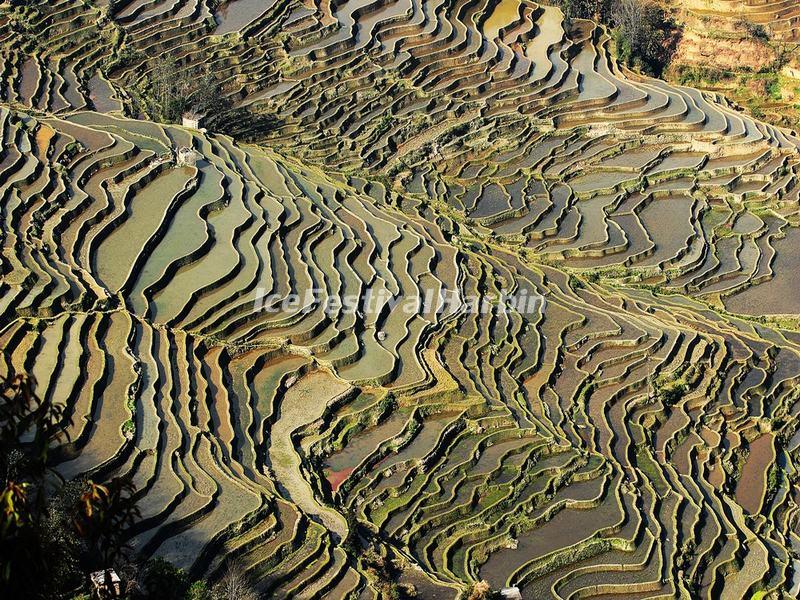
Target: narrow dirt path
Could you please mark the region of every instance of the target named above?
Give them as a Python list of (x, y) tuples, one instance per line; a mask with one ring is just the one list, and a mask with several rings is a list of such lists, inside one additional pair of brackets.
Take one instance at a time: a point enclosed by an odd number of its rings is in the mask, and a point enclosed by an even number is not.
[(303, 426), (313, 422), (321, 417), (329, 401), (350, 390), (349, 384), (338, 380), (324, 372), (316, 371), (303, 377), (288, 389), (281, 399), (277, 409), (279, 416), (277, 421), (269, 433), (270, 443), (268, 453), (278, 487), (285, 495), (287, 499), (294, 503), (311, 518), (319, 522), (343, 539), (347, 533), (347, 526), (343, 516), (331, 508), (319, 503), (310, 485), (300, 470), (301, 460), (292, 442), (292, 433)]

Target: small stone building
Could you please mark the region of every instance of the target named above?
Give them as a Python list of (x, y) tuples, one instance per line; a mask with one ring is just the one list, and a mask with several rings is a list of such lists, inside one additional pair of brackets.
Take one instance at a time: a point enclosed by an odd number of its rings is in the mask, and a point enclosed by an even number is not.
[(114, 569), (107, 569), (93, 572), (89, 576), (92, 591), (91, 592), (93, 599), (102, 600), (109, 598), (117, 598), (121, 596), (121, 581)]
[(520, 591), (518, 587), (512, 586), (500, 590), (500, 595), (503, 600), (522, 600), (522, 596)]
[(205, 115), (194, 111), (186, 111), (182, 116), (182, 125), (187, 128), (198, 129), (198, 130), (202, 128), (203, 119)]

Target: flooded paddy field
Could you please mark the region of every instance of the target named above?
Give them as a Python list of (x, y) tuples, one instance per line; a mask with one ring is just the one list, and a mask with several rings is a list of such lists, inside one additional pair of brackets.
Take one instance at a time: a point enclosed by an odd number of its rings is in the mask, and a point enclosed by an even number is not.
[[(760, 122), (712, 93), (668, 85), (619, 64), (610, 28), (542, 3), (513, 0), (449, 3), (425, 0), (314, 2), (131, 0), (116, 2), (62, 0), (0, 6), (0, 44), (5, 62), (0, 83), (0, 253), (0, 378), (32, 373), (38, 395), (63, 408), (69, 440), (52, 440), (52, 469), (65, 480), (131, 478), (142, 517), (128, 534), (136, 559), (164, 558), (197, 578), (218, 581), (233, 558), (263, 598), (478, 598), (478, 592), (518, 585), (524, 598), (771, 597), (798, 588), (797, 429), (800, 346), (797, 270), (800, 265), (800, 141), (793, 132)], [(213, 86), (213, 109), (186, 91), (174, 116), (158, 108), (159, 94), (171, 94), (163, 73), (189, 90), (199, 82)], [(792, 21), (769, 2), (746, 7), (749, 13), (773, 14), (786, 33)]]

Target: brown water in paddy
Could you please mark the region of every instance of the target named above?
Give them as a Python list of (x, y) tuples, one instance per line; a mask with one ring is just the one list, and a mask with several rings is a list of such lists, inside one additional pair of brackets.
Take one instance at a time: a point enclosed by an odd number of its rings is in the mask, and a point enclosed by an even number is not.
[[(161, 154), (170, 150), (171, 144), (162, 127), (158, 124), (150, 121), (128, 120), (121, 120), (109, 115), (92, 112), (79, 112), (69, 116), (67, 120), (87, 127), (82, 131), (95, 133), (108, 138), (103, 130), (119, 135), (136, 144), (139, 148), (149, 150), (157, 154)], [(59, 125), (63, 130), (63, 125)]]
[(483, 29), (484, 34), (489, 40), (498, 37), (500, 29), (509, 25), (517, 20), (521, 0), (501, 0), (495, 7), (489, 18), (484, 22)]
[(231, 0), (219, 8), (216, 14), (216, 19), (218, 24), (214, 34), (217, 35), (223, 35), (240, 30), (262, 15), (274, 5), (277, 0)]
[(736, 219), (733, 229), (734, 232), (745, 235), (753, 233), (763, 226), (763, 221), (751, 213), (745, 212)]
[(474, 218), (481, 218), (486, 217), (500, 213), (510, 208), (509, 199), (504, 190), (498, 184), (490, 184), (484, 188), (483, 192), (478, 200), (476, 209), (469, 215)]
[(631, 180), (636, 179), (636, 175), (626, 171), (602, 171), (586, 174), (570, 180), (569, 184), (575, 192), (579, 193), (612, 188), (624, 182)]
[(767, 468), (773, 463), (775, 456), (773, 434), (764, 434), (750, 443), (750, 453), (744, 466), (736, 490), (736, 501), (745, 510), (751, 514), (758, 513), (765, 490)]
[(359, 19), (357, 24), (358, 26), (355, 39), (359, 42), (363, 40), (368, 41), (373, 39), (373, 33), (375, 25), (380, 22), (389, 20), (411, 12), (413, 8), (411, 0), (399, 0), (382, 8)]
[(366, 429), (353, 436), (347, 445), (341, 450), (333, 454), (326, 459), (324, 466), (327, 472), (333, 473), (347, 469), (351, 470), (357, 466), (384, 440), (396, 436), (402, 429), (408, 418), (409, 414), (408, 410), (401, 410), (394, 413), (378, 426)]
[(399, 582), (412, 584), (416, 590), (418, 598), (426, 600), (455, 600), (458, 594), (454, 589), (436, 584), (427, 577), (420, 571), (410, 568), (402, 573), (399, 577)]
[(656, 147), (654, 148), (646, 148), (626, 151), (618, 155), (600, 161), (600, 165), (606, 167), (618, 167), (640, 169), (653, 160), (661, 153), (661, 148)]
[(39, 73), (35, 59), (31, 58), (23, 63), (21, 82), (19, 85), (19, 90), (23, 102), (30, 100), (33, 105), (34, 101), (33, 96), (39, 85)]
[(51, 140), (55, 134), (55, 131), (49, 126), (43, 124), (36, 130), (35, 140), (37, 149), (37, 153), (40, 158), (44, 158), (45, 157)]
[(667, 156), (657, 164), (647, 171), (646, 175), (651, 175), (672, 170), (694, 168), (700, 164), (705, 156), (704, 154), (696, 153), (683, 153), (677, 152)]
[(453, 415), (443, 414), (438, 414), (430, 417), (425, 420), (422, 427), (410, 444), (406, 446), (398, 452), (390, 454), (375, 466), (376, 469), (380, 469), (387, 468), (411, 459), (424, 457), (432, 450), (442, 431), (453, 419)]
[(92, 103), (97, 111), (104, 113), (122, 109), (121, 103), (113, 98), (113, 90), (110, 85), (96, 73), (88, 82), (90, 97)]
[(504, 586), (515, 571), (526, 563), (549, 553), (579, 542), (587, 538), (600, 528), (611, 525), (620, 519), (620, 510), (615, 505), (616, 500), (610, 500), (593, 509), (585, 510), (565, 509), (556, 514), (551, 520), (535, 530), (523, 533), (519, 536), (517, 549), (503, 548), (493, 553), (480, 569), (480, 576), (488, 581), (495, 589)]
[(777, 256), (772, 267), (775, 274), (774, 278), (768, 281), (748, 288), (724, 300), (725, 308), (731, 312), (750, 315), (777, 314), (800, 314), (800, 281), (797, 276), (800, 265), (800, 229), (794, 228), (786, 231), (786, 237), (772, 242), (777, 252)]

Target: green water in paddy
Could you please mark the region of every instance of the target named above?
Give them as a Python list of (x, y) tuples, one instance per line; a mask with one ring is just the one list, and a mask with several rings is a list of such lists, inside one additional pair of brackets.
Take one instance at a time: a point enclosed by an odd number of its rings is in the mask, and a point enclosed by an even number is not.
[(78, 457), (59, 465), (59, 472), (66, 477), (74, 477), (92, 467), (111, 459), (125, 442), (120, 427), (130, 416), (130, 411), (122, 400), (138, 377), (134, 369), (134, 361), (133, 357), (118, 350), (124, 347), (130, 331), (131, 322), (128, 314), (116, 312), (109, 316), (109, 329), (97, 340), (98, 352), (102, 357), (97, 371), (87, 374), (87, 381), (94, 382), (94, 377), (100, 376), (104, 378), (106, 383), (103, 394), (95, 397), (93, 391), (88, 394), (92, 400), (91, 410), (85, 415), (91, 419), (91, 427), (94, 432), (88, 445)]
[[(239, 250), (243, 254), (242, 263), (237, 274), (228, 283), (208, 291), (194, 301), (192, 308), (187, 315), (186, 320), (191, 322), (211, 312), (223, 302), (230, 303), (231, 298), (241, 296), (241, 291), (257, 279), (253, 288), (261, 287), (266, 290), (271, 282), (268, 276), (269, 271), (268, 241), (277, 229), (277, 216), (280, 211), (280, 206), (274, 199), (267, 197), (262, 198), (260, 206), (255, 205), (253, 195), (248, 191), (245, 201), (251, 211), (257, 216), (255, 224), (246, 230), (242, 235), (239, 242)], [(267, 215), (264, 215), (270, 225), (259, 235), (256, 230), (263, 226), (261, 211), (265, 206)], [(261, 265), (261, 273), (259, 277), (258, 270)], [(251, 294), (247, 299), (252, 300)]]
[(120, 289), (145, 243), (154, 233), (165, 216), (165, 212), (178, 192), (182, 190), (192, 178), (195, 170), (188, 168), (168, 169), (144, 188), (135, 194), (129, 202), (130, 214), (98, 247), (94, 257), (98, 275), (109, 290), (116, 291)]
[[(72, 357), (72, 360), (64, 360), (56, 380), (48, 389), (50, 396), (55, 403), (62, 404), (80, 380), (82, 373), (81, 361), (79, 359), (83, 352), (84, 342), (80, 336), (80, 331), (85, 319), (81, 318), (64, 324), (64, 334), (66, 342), (63, 346), (63, 356)], [(43, 382), (47, 380), (42, 372), (43, 377), (36, 379)], [(52, 376), (52, 371), (47, 376)], [(33, 374), (37, 375), (35, 369)]]
[(417, 357), (417, 352), (418, 344), (424, 329), (430, 324), (427, 320), (415, 315), (408, 324), (408, 335), (397, 348), (397, 352), (399, 356), (398, 363), (398, 369), (395, 378), (389, 385), (399, 387), (424, 382), (427, 376), (426, 372), (422, 368)]
[(363, 353), (362, 357), (356, 362), (339, 370), (339, 376), (348, 381), (352, 381), (356, 382), (365, 379), (370, 379), (382, 376), (390, 372), (394, 364), (395, 359), (392, 353), (384, 348), (382, 344), (375, 338), (371, 331), (368, 331), (360, 337)]
[(76, 113), (67, 117), (69, 121), (115, 134), (134, 143), (141, 148), (150, 150), (157, 154), (161, 154), (169, 151), (171, 144), (162, 127), (154, 122), (125, 119), (124, 120), (97, 113), (86, 112), (84, 113)]
[[(58, 369), (59, 365), (60, 345), (62, 338), (62, 334), (66, 334), (69, 322), (65, 316), (60, 316), (45, 329), (41, 338), (42, 344), (36, 361), (33, 366), (32, 373), (38, 382), (41, 382), (37, 391), (40, 397), (44, 398), (51, 394), (50, 386), (55, 387), (60, 380)], [(52, 396), (58, 403), (69, 396)]]
[(166, 232), (152, 251), (137, 276), (130, 297), (130, 301), (135, 310), (143, 314), (145, 307), (144, 290), (161, 277), (168, 265), (177, 259), (187, 256), (201, 246), (207, 238), (207, 221), (199, 216), (201, 208), (222, 199), (222, 174), (211, 166), (207, 165), (202, 168), (202, 181), (198, 189), (188, 198), (184, 199), (181, 205), (175, 213)]
[(229, 205), (208, 215), (207, 223), (215, 242), (207, 254), (183, 268), (173, 277), (168, 287), (153, 298), (154, 318), (164, 321), (173, 317), (189, 300), (193, 300), (195, 296), (194, 292), (202, 287), (212, 284), (235, 269), (240, 268), (238, 251), (234, 244), (234, 231), (245, 223), (251, 214), (243, 201), (240, 180), (235, 179), (228, 189), (232, 199)]
[(386, 334), (386, 339), (380, 343), (388, 349), (396, 348), (402, 338), (406, 336), (408, 332), (407, 322), (418, 312), (415, 305), (419, 295), (419, 291), (408, 270), (413, 264), (408, 258), (409, 253), (418, 246), (420, 240), (416, 236), (406, 235), (392, 247), (390, 262), (392, 267), (392, 271), (396, 274), (400, 287), (395, 299), (400, 300), (380, 326), (381, 330)]
[(363, 219), (368, 232), (377, 249), (377, 257), (373, 258), (372, 266), (389, 282), (394, 281), (394, 276), (388, 266), (389, 254), (389, 247), (402, 236), (395, 223), (375, 213), (375, 209), (363, 204), (354, 198), (342, 203), (357, 216)]

